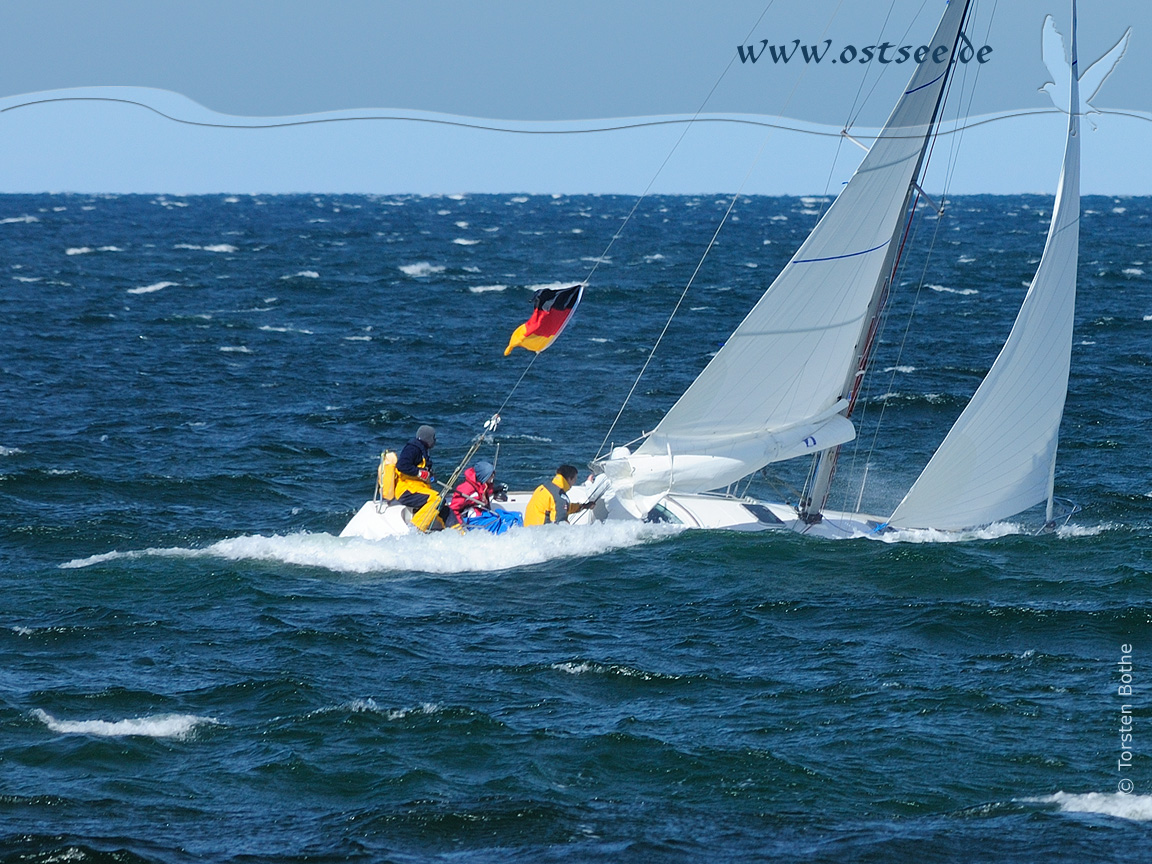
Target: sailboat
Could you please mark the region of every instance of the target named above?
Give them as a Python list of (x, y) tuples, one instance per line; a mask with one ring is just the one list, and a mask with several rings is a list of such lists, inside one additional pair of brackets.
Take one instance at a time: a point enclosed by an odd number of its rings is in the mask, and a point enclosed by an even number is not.
[[(1055, 462), (1070, 366), (1078, 252), (1080, 163), (1075, 0), (1072, 9), (1070, 105), (1064, 159), (1044, 251), (1007, 341), (981, 384), (900, 504), (887, 516), (827, 509), (840, 447), (856, 438), (852, 415), (878, 334), (884, 306), (921, 191), (920, 180), (956, 61), (971, 0), (951, 0), (931, 40), (929, 57), (946, 50), (947, 62), (921, 62), (859, 167), (782, 271), (698, 377), (636, 447), (620, 446), (592, 463), (595, 476), (568, 493), (574, 503), (594, 501), (575, 521), (642, 520), (737, 530), (790, 530), (831, 538), (867, 536), (893, 529), (961, 530), (1004, 520), (1046, 501), (1046, 520), (1052, 521)], [(809, 481), (798, 503), (773, 502), (731, 495), (723, 491), (772, 463), (810, 458)], [(341, 535), (374, 538), (410, 530), (404, 509), (379, 500), (367, 502)], [(522, 510), (531, 493), (513, 493), (499, 507)]]
[[(1072, 12), (1070, 105), (1064, 160), (1044, 251), (1007, 341), (978, 389), (903, 500), (887, 517), (826, 509), (840, 447), (857, 435), (852, 417), (920, 187), (919, 180), (938, 122), (970, 3), (953, 0), (944, 12), (930, 46), (950, 49), (948, 64), (922, 63), (917, 67), (888, 120), (851, 179), (745, 319), (680, 398), (634, 449), (618, 447), (594, 465), (612, 484), (599, 518), (638, 518), (701, 527), (755, 530), (786, 528), (827, 537), (861, 536), (895, 528), (959, 530), (1002, 521), (1045, 501), (1051, 522), (1056, 451), (1069, 374), (1078, 251), (1080, 162), (1075, 4)], [(737, 498), (718, 492), (772, 463), (807, 457), (813, 462), (801, 501), (791, 504)]]

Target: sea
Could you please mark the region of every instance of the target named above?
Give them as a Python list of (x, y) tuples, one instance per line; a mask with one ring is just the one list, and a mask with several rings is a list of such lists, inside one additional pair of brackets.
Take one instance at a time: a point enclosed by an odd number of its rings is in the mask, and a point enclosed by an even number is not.
[[(1040, 510), (964, 533), (914, 532), (838, 541), (772, 532), (701, 531), (641, 522), (518, 529), (500, 537), (449, 532), (369, 542), (337, 535), (372, 492), (380, 452), (401, 447), (421, 423), (436, 426), (435, 471), (446, 478), (473, 442), (513, 489), (532, 489), (564, 462), (579, 466), (651, 429), (747, 313), (829, 204), (827, 197), (739, 197), (711, 252), (699, 263), (732, 199), (726, 196), (0, 195), (0, 862), (257, 862), (1140, 861), (1152, 842), (1152, 198), (1084, 197), (1072, 367), (1054, 483), (1061, 516), (1048, 532)], [(1035, 196), (949, 198), (944, 213), (919, 209), (856, 419), (860, 434), (842, 453), (831, 506), (890, 514), (987, 371), (1009, 331), (1043, 248), (1053, 199)], [(511, 332), (530, 315), (535, 290), (587, 281), (584, 299), (568, 327), (546, 352), (502, 354)], [(793, 502), (809, 466), (783, 464), (735, 491)]]

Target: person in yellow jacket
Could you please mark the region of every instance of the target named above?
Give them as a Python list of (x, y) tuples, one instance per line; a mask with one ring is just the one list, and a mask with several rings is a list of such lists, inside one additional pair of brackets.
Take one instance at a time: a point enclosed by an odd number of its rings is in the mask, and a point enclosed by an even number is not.
[(430, 452), (436, 442), (435, 428), (423, 424), (417, 431), (416, 436), (409, 441), (401, 451), (396, 463), (397, 478), (396, 487), (396, 497), (399, 502), (411, 508), (413, 512), (419, 511), (434, 493), (431, 483), (436, 482), (432, 472), (432, 463)]
[(555, 477), (550, 481), (537, 487), (525, 509), (524, 526), (540, 525), (556, 522), (567, 522), (569, 516), (595, 505), (591, 504), (571, 504), (566, 494), (573, 484), (578, 474), (577, 469), (571, 465), (565, 464), (558, 467)]

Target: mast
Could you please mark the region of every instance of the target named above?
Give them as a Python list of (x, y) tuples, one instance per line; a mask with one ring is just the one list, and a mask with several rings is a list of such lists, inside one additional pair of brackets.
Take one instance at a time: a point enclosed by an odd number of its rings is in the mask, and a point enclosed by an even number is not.
[[(914, 194), (919, 188), (918, 182), (939, 118), (940, 112), (956, 62), (956, 51), (971, 0), (965, 0), (953, 42), (945, 81), (940, 88), (912, 176), (906, 191), (902, 211), (908, 214), (907, 219), (899, 220), (895, 226), (858, 339), (853, 362), (842, 389), (842, 399), (848, 403), (841, 413), (845, 419), (850, 418), (866, 372), (888, 294), (914, 213), (909, 212)], [(837, 445), (815, 454), (807, 492), (801, 500), (798, 508), (801, 519), (810, 524), (819, 523), (830, 492), (841, 445)]]

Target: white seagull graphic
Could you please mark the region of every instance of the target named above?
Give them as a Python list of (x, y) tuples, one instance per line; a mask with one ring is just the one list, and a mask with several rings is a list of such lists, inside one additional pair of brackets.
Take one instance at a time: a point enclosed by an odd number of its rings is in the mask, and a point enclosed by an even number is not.
[[(1042, 41), (1043, 60), (1054, 80), (1044, 84), (1039, 90), (1047, 93), (1056, 107), (1065, 113), (1069, 110), (1070, 95), (1069, 72), (1070, 61), (1067, 55), (1063, 37), (1056, 29), (1052, 15), (1047, 15), (1043, 24)], [(1078, 76), (1080, 88), (1080, 104), (1077, 108), (1081, 114), (1101, 113), (1090, 103), (1126, 52), (1132, 28), (1130, 26), (1117, 43), (1099, 59)]]

